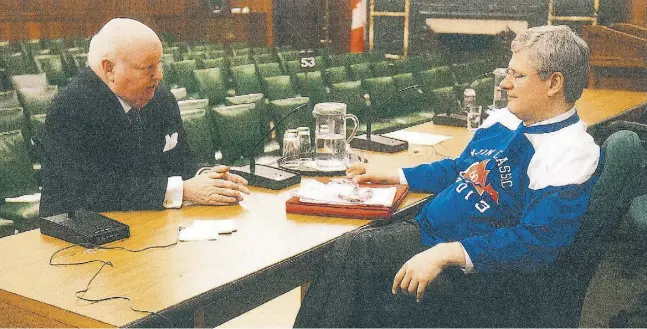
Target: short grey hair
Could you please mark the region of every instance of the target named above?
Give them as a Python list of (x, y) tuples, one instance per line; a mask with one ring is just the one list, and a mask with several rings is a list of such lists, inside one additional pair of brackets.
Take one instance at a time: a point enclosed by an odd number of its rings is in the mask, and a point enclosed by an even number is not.
[(102, 60), (106, 58), (112, 61), (119, 60), (127, 51), (137, 51), (137, 45), (143, 42), (147, 42), (156, 41), (161, 43), (158, 36), (151, 28), (140, 22), (129, 18), (114, 18), (104, 25), (98, 33), (91, 39), (88, 52), (88, 65), (93, 68), (98, 68)]
[(579, 37), (567, 26), (542, 26), (530, 28), (519, 33), (511, 43), (512, 53), (527, 50), (530, 59), (542, 80), (547, 79), (549, 75), (555, 72), (560, 72), (564, 75), (565, 83), (565, 98), (567, 102), (575, 102), (581, 95), (587, 83), (589, 68), (589, 48), (585, 41)]

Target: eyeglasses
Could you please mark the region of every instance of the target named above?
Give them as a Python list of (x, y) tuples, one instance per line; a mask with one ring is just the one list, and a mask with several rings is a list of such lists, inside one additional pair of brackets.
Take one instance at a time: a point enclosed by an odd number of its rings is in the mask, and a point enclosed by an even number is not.
[(519, 79), (525, 78), (528, 75), (522, 74), (521, 74), (509, 68), (507, 68), (505, 72), (506, 72), (506, 76), (511, 75), (515, 81)]

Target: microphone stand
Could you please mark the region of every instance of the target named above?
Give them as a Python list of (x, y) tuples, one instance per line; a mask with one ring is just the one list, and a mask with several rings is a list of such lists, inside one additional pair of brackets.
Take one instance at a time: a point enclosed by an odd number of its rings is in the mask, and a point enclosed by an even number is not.
[(231, 167), (230, 172), (238, 175), (244, 178), (248, 181), (249, 185), (274, 190), (279, 190), (297, 184), (301, 183), (301, 175), (295, 172), (261, 164), (257, 166), (254, 158), (253, 151), (259, 147), (277, 128), (281, 124), (292, 115), (298, 111), (308, 106), (308, 102), (292, 109), (271, 128), (258, 142), (254, 144), (249, 155), (250, 165), (239, 167)]
[[(403, 151), (408, 149), (408, 142), (401, 140), (380, 135), (372, 135), (372, 123), (373, 119), (372, 112), (369, 108), (369, 112), (366, 118), (366, 134), (354, 137), (349, 144), (354, 148), (371, 151), (389, 153), (393, 153)], [(406, 90), (416, 89), (421, 92), (419, 85), (411, 85), (399, 90), (385, 101), (382, 105), (383, 106)], [(368, 104), (370, 104), (370, 97), (367, 93), (365, 97)]]
[[(451, 108), (447, 109), (446, 113), (440, 113), (433, 116), (432, 121), (434, 124), (441, 125), (460, 127), (467, 127), (467, 115), (459, 113), (451, 113)], [(492, 74), (492, 72), (487, 72), (477, 76), (467, 85), (465, 89), (470, 88), (475, 82), (481, 78)], [(459, 98), (454, 98), (457, 104), (459, 109), (463, 109), (463, 106)]]

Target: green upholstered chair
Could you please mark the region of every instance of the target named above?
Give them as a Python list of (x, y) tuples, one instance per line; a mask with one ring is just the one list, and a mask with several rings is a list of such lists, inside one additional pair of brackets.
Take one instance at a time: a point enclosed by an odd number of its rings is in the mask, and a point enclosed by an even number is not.
[(188, 95), (186, 88), (182, 88), (184, 87), (180, 88), (174, 88), (170, 89), (171, 92), (174, 96), (177, 101), (181, 101), (187, 99)]
[(204, 51), (195, 51), (193, 52), (188, 52), (183, 54), (183, 60), (190, 60), (205, 59), (209, 58), (208, 54)]
[(361, 81), (348, 81), (346, 82), (342, 82), (331, 85), (330, 89), (329, 100), (332, 102), (338, 102), (347, 104), (347, 113), (355, 114), (361, 122), (364, 122), (367, 104), (364, 96), (366, 92), (363, 87)]
[(228, 91), (224, 77), (220, 68), (207, 68), (209, 69), (194, 70), (193, 72), (194, 76), (200, 96), (207, 98), (212, 106), (223, 103)]
[(485, 77), (472, 82), (470, 87), (475, 90), (476, 94), (477, 102), (480, 105), (486, 110), (488, 106), (493, 104), (494, 92), (494, 77)]
[(62, 54), (64, 49), (65, 49), (65, 40), (63, 39), (46, 39), (48, 40), (43, 40), (44, 42), (45, 48), (50, 49), (51, 53), (53, 54), (60, 55)]
[(37, 74), (14, 75), (11, 78), (12, 85), (14, 90), (20, 91), (21, 89), (32, 88), (42, 88), (48, 86), (47, 78), (45, 73), (41, 73)]
[(206, 99), (190, 99), (179, 101), (178, 102), (178, 106), (180, 110), (181, 113), (185, 111), (200, 109), (205, 109), (209, 108), (209, 100), (205, 98)]
[(251, 54), (251, 49), (249, 48), (236, 48), (231, 50), (234, 56), (239, 57), (245, 56), (249, 57)]
[[(308, 97), (296, 97), (292, 98), (282, 99), (270, 101), (270, 108), (273, 115), (274, 121), (277, 126), (277, 140), (282, 148), (282, 142), (283, 136), (286, 130), (304, 126), (306, 127), (310, 127), (311, 135), (314, 133), (314, 118), (312, 114), (312, 106), (310, 106)], [(286, 117), (293, 109), (303, 105), (307, 103), (306, 107)]]
[(0, 108), (5, 108), (20, 107), (20, 101), (19, 101), (17, 92), (14, 90), (9, 90), (7, 91), (0, 91)]
[(280, 62), (284, 63), (288, 61), (298, 61), (300, 57), (299, 52), (299, 51), (294, 50), (291, 50), (287, 51), (281, 51), (277, 52), (277, 56)]
[(87, 38), (77, 38), (73, 39), (73, 45), (80, 48), (85, 49), (86, 53), (89, 46), (91, 39), (90, 37), (85, 37)]
[(420, 72), (418, 74), (418, 79), (424, 91), (426, 91), (450, 86), (454, 86), (454, 80), (449, 66), (444, 66), (442, 67), (438, 67)]
[(212, 165), (215, 164), (215, 152), (212, 127), (212, 120), (209, 116), (211, 111), (207, 108), (203, 108), (201, 109), (197, 109), (181, 111), (180, 114), (188, 141), (190, 147), (200, 163)]
[(61, 55), (39, 55), (34, 57), (39, 72), (45, 73), (47, 80), (50, 85), (57, 85), (61, 87), (67, 84), (68, 80), (64, 65), (62, 60)]
[(273, 52), (272, 48), (264, 47), (253, 47), (252, 49), (252, 53), (253, 55), (266, 54), (272, 54)]
[(15, 228), (13, 221), (5, 219), (0, 218), (0, 238), (14, 234), (16, 229)]
[(202, 52), (207, 51), (210, 49), (209, 45), (203, 44), (194, 44), (189, 47), (189, 52)]
[(246, 65), (235, 66), (231, 67), (232, 78), (235, 85), (236, 93), (237, 95), (241, 95), (257, 93), (261, 93), (262, 89), (256, 69), (254, 64), (250, 64)]
[(367, 59), (365, 58), (363, 53), (345, 53), (347, 54), (343, 54), (344, 58), (345, 65), (348, 66), (365, 62), (367, 62)]
[(346, 66), (346, 55), (344, 54), (332, 54), (327, 57), (328, 67), (333, 67)]
[(456, 80), (457, 85), (466, 84), (471, 82), (479, 76), (486, 73), (492, 72), (496, 68), (494, 64), (489, 61), (485, 60), (477, 60), (469, 62), (458, 64), (453, 65), (453, 69)]
[(284, 74), (279, 64), (280, 63), (272, 62), (267, 62), (269, 63), (265, 63), (257, 64), (257, 66), (256, 66), (258, 74), (261, 79), (269, 77), (279, 76)]
[(353, 64), (349, 66), (349, 74), (352, 80), (361, 80), (368, 79), (373, 77), (373, 72), (371, 68), (371, 63), (369, 62), (362, 62), (364, 63), (359, 63)]
[(193, 74), (193, 71), (197, 69), (197, 64), (195, 60), (183, 60), (170, 63), (171, 69), (176, 80), (175, 82), (181, 87), (185, 87), (189, 94), (197, 92), (197, 88)]
[(199, 68), (205, 69), (208, 68), (218, 68), (222, 70), (220, 71), (226, 70), (226, 59), (224, 58), (210, 58), (206, 59), (198, 59), (196, 60)]
[(424, 92), (425, 105), (432, 109), (434, 113), (460, 113), (462, 110), (460, 104), (457, 100), (458, 99), (456, 95), (453, 87), (445, 87), (426, 91), (428, 90), (423, 90)]
[(328, 90), (323, 80), (321, 71), (315, 71), (313, 72), (304, 72), (296, 74), (296, 83), (298, 92), (303, 96), (309, 97), (312, 105), (316, 104), (329, 101)]
[(273, 100), (289, 98), (296, 96), (290, 76), (286, 75), (277, 76), (269, 77), (263, 79), (264, 83), (265, 90), (264, 94), (266, 95), (267, 99), (271, 101)]
[(392, 61), (377, 61), (379, 62), (374, 62), (373, 61), (372, 66), (374, 77), (390, 76), (393, 74), (392, 71), (392, 65), (393, 67)]
[(252, 57), (253, 61), (257, 64), (268, 63), (277, 63), (275, 58), (274, 58), (273, 54), (269, 53), (265, 53), (261, 54), (256, 54), (252, 55)]
[(0, 41), (0, 57), (16, 52), (16, 50), (9, 41)]
[(428, 110), (430, 109), (424, 105), (424, 94), (421, 94), (421, 88), (416, 88), (404, 90), (408, 87), (417, 85), (413, 73), (405, 73), (392, 76), (393, 82), (398, 91), (399, 97), (402, 102), (400, 108), (402, 113), (413, 113)]
[(59, 91), (59, 87), (55, 85), (47, 85), (49, 86), (38, 88), (27, 88), (19, 89), (18, 94), (21, 103), (26, 115), (41, 114), (45, 114), (51, 102), (58, 93)]
[(292, 60), (284, 63), (284, 71), (288, 74), (292, 76), (294, 76), (302, 71), (301, 65), (299, 60)]
[(5, 65), (6, 71), (9, 76), (22, 75), (29, 74), (35, 72), (31, 68), (28, 61), (26, 61), (25, 56), (20, 52), (16, 53), (8, 54), (3, 56), (3, 60)]
[(239, 165), (247, 163), (245, 159), (251, 156), (255, 156), (263, 153), (263, 145), (259, 145), (256, 149), (250, 149), (262, 138), (261, 125), (261, 113), (255, 103), (251, 103), (212, 108), (212, 119), (214, 123), (214, 138), (219, 141), (216, 145), (219, 149), (222, 156), (221, 163), (231, 165)]
[(264, 135), (270, 128), (270, 122), (273, 117), (266, 105), (266, 99), (264, 93), (255, 93), (253, 94), (242, 95), (226, 97), (225, 100), (225, 105), (228, 106), (250, 104), (254, 104), (256, 108), (254, 111), (260, 115), (259, 119), (261, 123), (259, 127), (261, 131)]
[(182, 52), (180, 48), (181, 47), (173, 46), (171, 47), (164, 47), (163, 52), (165, 54), (171, 54), (173, 57), (174, 61), (178, 61), (183, 60)]
[(392, 77), (380, 77), (362, 80), (362, 85), (369, 95), (370, 97), (371, 105), (369, 109), (372, 113), (372, 117), (376, 120), (392, 118), (404, 114), (399, 112), (400, 106), (400, 101), (398, 93)]
[(349, 81), (349, 75), (345, 66), (337, 66), (335, 67), (329, 67), (324, 70), (324, 81), (330, 86), (337, 83)]
[(391, 62), (391, 71), (393, 75), (408, 73), (412, 73), (410, 69), (408, 58), (400, 58), (402, 59), (398, 59)]
[(214, 49), (206, 51), (207, 54), (210, 59), (223, 58), (227, 55), (225, 50), (223, 49)]
[(23, 113), (23, 109), (20, 107), (6, 108), (0, 107), (0, 132), (4, 132), (16, 130), (19, 130), (25, 133), (25, 121)]
[(0, 218), (12, 220), (18, 230), (23, 231), (38, 227), (38, 202), (5, 202), (6, 198), (13, 198), (25, 195), (39, 192), (39, 188), (26, 145), (22, 133), (18, 130), (0, 133), (0, 174)]
[(227, 64), (231, 67), (245, 65), (253, 64), (253, 62), (251, 58), (247, 55), (241, 55), (239, 56), (234, 56), (228, 57), (229, 64)]
[(76, 54), (83, 54), (86, 50), (76, 47), (68, 48), (63, 50), (62, 56), (63, 62), (67, 75), (71, 77), (78, 73), (78, 70), (75, 63), (74, 56)]
[(88, 57), (86, 53), (78, 53), (80, 54), (75, 54), (73, 55), (73, 59), (74, 65), (77, 71), (77, 72), (82, 70), (87, 67), (88, 67)]
[(163, 80), (166, 85), (170, 87), (176, 84), (176, 80), (173, 73), (174, 73), (171, 67), (171, 63), (175, 61), (173, 55), (171, 54), (163, 53), (160, 60), (163, 74)]

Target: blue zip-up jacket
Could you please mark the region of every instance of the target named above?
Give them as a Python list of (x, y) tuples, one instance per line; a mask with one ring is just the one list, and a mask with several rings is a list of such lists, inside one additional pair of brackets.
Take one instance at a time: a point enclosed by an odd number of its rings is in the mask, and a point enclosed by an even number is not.
[(411, 190), (435, 193), (435, 197), (426, 204), (416, 218), (420, 225), (423, 245), (430, 246), (443, 242), (460, 241), (478, 272), (499, 271), (512, 268), (531, 271), (542, 265), (553, 263), (559, 250), (572, 242), (579, 227), (580, 219), (587, 207), (591, 191), (596, 178), (595, 173), (601, 158), (600, 148), (586, 131), (586, 124), (581, 121), (574, 108), (564, 114), (531, 126), (526, 126), (506, 108), (494, 111), (477, 131), (461, 155), (456, 159), (447, 159), (402, 170)]

